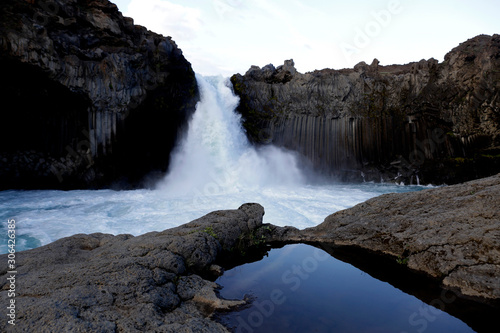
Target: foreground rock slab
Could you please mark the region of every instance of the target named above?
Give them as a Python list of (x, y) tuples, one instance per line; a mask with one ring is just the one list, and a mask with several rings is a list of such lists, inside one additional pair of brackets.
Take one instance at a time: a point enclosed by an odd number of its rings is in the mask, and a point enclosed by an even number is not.
[[(15, 332), (228, 332), (225, 327), (210, 318), (216, 310), (229, 311), (246, 303), (244, 301), (228, 301), (217, 297), (216, 284), (204, 278), (209, 271), (221, 271), (213, 262), (237, 255), (252, 246), (269, 242), (309, 242), (334, 250), (351, 251), (362, 249), (369, 253), (383, 254), (414, 271), (424, 273), (440, 281), (443, 287), (476, 301), (498, 305), (500, 299), (500, 174), (495, 176), (458, 185), (429, 189), (418, 192), (383, 195), (329, 216), (317, 227), (301, 230), (291, 227), (262, 226), (263, 207), (257, 204), (246, 204), (235, 210), (216, 211), (182, 226), (160, 232), (152, 232), (141, 236), (96, 234), (72, 236), (33, 250), (17, 253)], [(8, 304), (10, 285), (7, 271), (4, 265), (0, 271), (0, 304)], [(7, 331), (9, 323), (5, 320), (0, 322), (0, 331)], [(7, 263), (7, 255), (1, 255), (0, 259)], [(367, 260), (376, 260), (374, 256), (366, 256)]]
[[(216, 211), (182, 226), (161, 232), (152, 232), (141, 236), (97, 234), (71, 236), (39, 248), (19, 253), (17, 257), (15, 332), (228, 332), (223, 326), (209, 319), (210, 313), (218, 309), (226, 310), (243, 303), (239, 301), (228, 301), (217, 298), (214, 290), (217, 285), (194, 274), (208, 270), (221, 251), (232, 251), (244, 237), (262, 225), (263, 207), (257, 204), (246, 204), (235, 210)], [(1, 304), (9, 304), (6, 268), (3, 264), (0, 273), (0, 294)], [(7, 320), (1, 320), (0, 331), (5, 332), (8, 327)], [(0, 260), (7, 263), (7, 255), (2, 255)]]
[(458, 291), (463, 295), (486, 301), (500, 300), (500, 174), (494, 176), (457, 185), (430, 189), (417, 192), (397, 194), (387, 194), (371, 199), (352, 208), (338, 212), (327, 217), (324, 222), (316, 227), (300, 231), (292, 228), (276, 228), (274, 238), (281, 241), (302, 241), (331, 243), (336, 246), (352, 246), (392, 256), (400, 263), (406, 265), (413, 270), (424, 273), (441, 280), (444, 288)]

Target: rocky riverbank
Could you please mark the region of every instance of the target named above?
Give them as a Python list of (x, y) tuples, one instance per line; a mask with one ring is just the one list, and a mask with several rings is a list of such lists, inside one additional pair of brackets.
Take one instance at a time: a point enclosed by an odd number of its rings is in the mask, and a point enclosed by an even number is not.
[[(217, 309), (228, 309), (243, 303), (239, 301), (227, 301), (218, 299), (214, 292), (216, 285), (198, 275), (221, 270), (212, 263), (223, 253), (237, 253), (240, 247), (245, 248), (254, 230), (261, 227), (264, 210), (259, 204), (244, 204), (238, 210), (216, 211), (182, 226), (161, 232), (154, 232), (136, 237), (129, 235), (114, 236), (105, 234), (77, 235), (62, 239), (42, 247), (17, 254), (16, 295), (15, 299), (16, 313), (15, 332), (206, 332), (226, 332), (225, 328), (209, 319), (210, 314)], [(0, 294), (2, 304), (7, 304), (10, 285), (4, 264), (0, 276)], [(0, 324), (1, 330), (6, 332), (9, 325), (5, 319)], [(1, 260), (7, 261), (7, 255), (2, 255)]]
[(441, 63), (433, 58), (403, 65), (382, 66), (376, 58), (371, 64), (362, 62), (350, 69), (335, 70), (325, 69), (302, 74), (295, 69), (293, 60), (285, 61), (284, 65), (275, 67), (271, 64), (263, 67), (253, 66), (243, 75), (237, 74), (231, 77), (235, 93), (242, 99), (237, 110), (242, 114), (249, 139), (260, 144), (273, 144), (297, 151), (317, 169), (334, 176), (353, 181), (393, 181), (416, 184), (419, 178), (422, 183), (452, 184), (500, 173), (500, 35), (481, 35), (464, 42), (449, 52)]
[[(412, 279), (430, 279), (465, 299), (497, 308), (500, 303), (500, 208), (500, 175), (461, 184), (409, 193), (389, 194), (371, 199), (352, 208), (330, 215), (317, 227), (301, 230), (262, 224), (264, 208), (257, 204), (244, 204), (238, 210), (216, 211), (182, 226), (160, 232), (152, 232), (141, 236), (94, 234), (68, 237), (42, 247), (16, 254), (17, 272), (15, 276), (16, 332), (84, 331), (89, 332), (127, 331), (186, 332), (226, 332), (226, 328), (210, 318), (216, 310), (230, 310), (245, 304), (244, 300), (230, 301), (219, 299), (211, 277), (221, 274), (222, 269), (217, 263), (226, 263), (250, 254), (265, 243), (283, 243), (305, 242), (327, 249), (329, 253), (355, 257), (358, 264), (365, 265), (368, 259), (373, 276), (386, 275), (387, 262), (411, 273), (421, 273), (412, 275)], [(11, 286), (5, 266), (0, 273), (0, 296), (2, 304), (7, 304)], [(7, 321), (0, 321), (1, 330), (7, 329)], [(7, 263), (7, 255), (1, 255), (0, 259)], [(466, 310), (464, 316), (474, 317)]]
[(446, 187), (434, 188), (416, 192), (382, 195), (348, 209), (333, 214), (327, 217), (324, 222), (316, 227), (303, 230), (292, 228), (275, 228), (273, 238), (278, 241), (294, 241), (330, 244), (334, 247), (355, 247), (391, 256), (397, 262), (417, 272), (423, 273), (441, 281), (443, 287), (479, 301), (500, 301), (500, 174), (495, 176)]

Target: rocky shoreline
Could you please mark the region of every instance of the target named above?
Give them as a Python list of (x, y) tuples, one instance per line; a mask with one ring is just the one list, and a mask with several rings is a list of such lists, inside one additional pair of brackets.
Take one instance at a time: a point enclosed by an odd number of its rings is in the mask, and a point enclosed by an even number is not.
[[(224, 309), (243, 304), (238, 301), (225, 301), (217, 298), (214, 291), (217, 286), (212, 282), (205, 280), (197, 274), (221, 270), (216, 266), (212, 266), (217, 256), (224, 252), (233, 253), (245, 245), (253, 231), (262, 225), (263, 208), (257, 204), (244, 204), (238, 210), (217, 211), (179, 227), (160, 232), (154, 232), (136, 237), (129, 235), (114, 236), (106, 234), (77, 235), (62, 239), (42, 247), (17, 254), (16, 296), (15, 303), (17, 310), (15, 332), (210, 332), (226, 332), (225, 328), (209, 319), (208, 315), (217, 309)], [(0, 293), (2, 304), (7, 304), (9, 285), (6, 267), (2, 265)], [(5, 332), (8, 327), (7, 320), (1, 320), (0, 329)], [(2, 259), (6, 261), (8, 255), (1, 255)]]
[[(91, 332), (124, 332), (145, 331), (168, 332), (228, 332), (225, 327), (210, 318), (217, 309), (227, 311), (242, 305), (245, 301), (230, 301), (218, 299), (215, 285), (209, 276), (221, 275), (222, 268), (215, 263), (227, 262), (266, 243), (282, 243), (304, 242), (327, 248), (331, 254), (341, 252), (348, 255), (359, 251), (365, 251), (361, 257), (375, 263), (389, 260), (408, 272), (418, 272), (423, 279), (431, 278), (443, 287), (466, 299), (496, 307), (500, 306), (500, 208), (500, 175), (461, 184), (409, 193), (383, 195), (327, 217), (324, 222), (316, 227), (302, 230), (261, 224), (265, 209), (258, 204), (245, 204), (236, 210), (217, 211), (179, 227), (134, 237), (130, 235), (82, 234), (62, 239), (42, 247), (18, 253), (16, 306), (19, 310), (16, 319), (16, 332), (80, 331)], [(6, 303), (9, 289), (7, 269), (0, 271), (0, 299)], [(0, 327), (5, 331), (8, 322), (2, 321)], [(7, 255), (1, 255), (0, 260), (7, 260)]]
[(323, 223), (315, 227), (301, 230), (290, 227), (281, 228), (276, 227), (273, 233), (273, 240), (280, 241), (312, 242), (325, 243), (335, 247), (355, 247), (390, 256), (413, 271), (419, 272), (439, 280), (444, 288), (456, 291), (462, 295), (483, 302), (500, 301), (500, 206), (500, 173), (499, 175), (455, 185), (424, 190), (416, 192), (382, 195), (350, 208), (328, 216)]

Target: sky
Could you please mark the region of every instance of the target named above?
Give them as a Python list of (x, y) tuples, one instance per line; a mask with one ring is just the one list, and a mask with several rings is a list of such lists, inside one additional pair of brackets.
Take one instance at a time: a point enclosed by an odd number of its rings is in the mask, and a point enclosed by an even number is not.
[(112, 0), (125, 16), (132, 17), (135, 24), (142, 25), (155, 32), (172, 37), (196, 72), (203, 75), (217, 75), (230, 76), (236, 73), (244, 74), (253, 64), (262, 67), (271, 63), (277, 67), (289, 59), (293, 59), (297, 70), (303, 73), (317, 69), (330, 68), (336, 69), (349, 68), (362, 61), (369, 64), (377, 57), (381, 65), (400, 64), (432, 58), (442, 61), (446, 53), (468, 39), (481, 34), (500, 34), (500, 0), (494, 0), (319, 0)]

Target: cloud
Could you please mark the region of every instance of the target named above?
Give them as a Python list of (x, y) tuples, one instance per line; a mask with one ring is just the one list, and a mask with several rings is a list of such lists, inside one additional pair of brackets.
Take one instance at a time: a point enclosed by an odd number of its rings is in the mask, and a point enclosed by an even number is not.
[(212, 0), (211, 2), (214, 10), (217, 14), (218, 18), (222, 20), (229, 20), (235, 17), (240, 19), (245, 17), (241, 15), (246, 7), (243, 0)]
[[(471, 5), (455, 6), (455, 1), (447, 0), (436, 5), (434, 0), (423, 0), (417, 4), (401, 0), (368, 0), (352, 2), (341, 1), (265, 0), (131, 0), (125, 15), (133, 17), (136, 23), (145, 26), (151, 30), (173, 38), (197, 73), (205, 75), (243, 73), (252, 65), (264, 66), (269, 63), (282, 64), (283, 60), (293, 58), (298, 70), (302, 72), (323, 68), (350, 68), (360, 61), (370, 62), (377, 57), (383, 64), (402, 63), (433, 57), (438, 58), (462, 41), (477, 34), (498, 32), (498, 21), (494, 15), (498, 10), (498, 4), (481, 0), (484, 8)], [(389, 4), (399, 2), (404, 10), (391, 18), (390, 24), (381, 26), (379, 35), (370, 36), (370, 44), (357, 48), (359, 52), (347, 58), (341, 46), (347, 44), (354, 46), (358, 33), (378, 22), (372, 14), (388, 10)], [(449, 15), (440, 15), (448, 7)], [(422, 25), (422, 16), (426, 23)], [(465, 20), (471, 24), (464, 25)], [(129, 0), (120, 0), (124, 3)]]
[(196, 38), (199, 31), (202, 27), (201, 14), (201, 10), (172, 3), (168, 1), (156, 0), (131, 0), (126, 13), (123, 15), (133, 17), (135, 24), (142, 25), (155, 32), (170, 36), (175, 39), (184, 40), (192, 40)]

